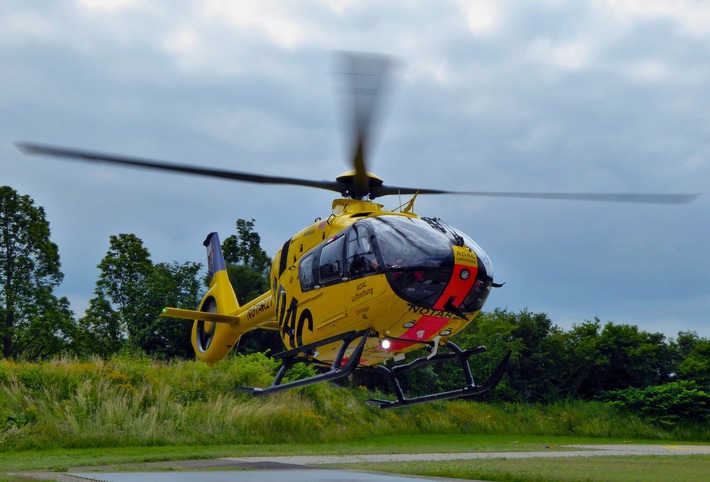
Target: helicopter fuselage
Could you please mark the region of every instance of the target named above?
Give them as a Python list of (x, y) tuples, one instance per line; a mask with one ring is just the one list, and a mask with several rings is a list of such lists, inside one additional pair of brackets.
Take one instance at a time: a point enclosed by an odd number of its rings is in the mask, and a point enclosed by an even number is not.
[[(333, 203), (333, 214), (325, 220), (318, 220), (286, 241), (274, 257), (270, 275), (271, 291), (243, 308), (246, 313), (246, 322), (257, 327), (278, 328), (287, 351), (310, 345), (350, 332), (368, 329), (376, 335), (367, 340), (359, 365), (364, 366), (377, 365), (391, 358), (398, 359), (411, 350), (427, 346), (435, 349), (466, 326), (476, 317), (487, 297), (492, 284), (491, 266), (487, 256), (472, 240), (436, 219), (422, 218), (412, 213), (387, 211), (379, 204), (355, 199), (336, 199)], [(306, 354), (315, 362), (331, 364), (342, 342), (335, 341)]]

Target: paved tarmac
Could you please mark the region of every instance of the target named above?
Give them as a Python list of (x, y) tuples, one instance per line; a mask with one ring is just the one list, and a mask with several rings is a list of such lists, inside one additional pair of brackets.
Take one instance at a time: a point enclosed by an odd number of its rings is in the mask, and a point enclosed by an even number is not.
[[(256, 463), (275, 461), (302, 466), (367, 463), (368, 462), (399, 462), (428, 460), (429, 461), (464, 460), (487, 458), (547, 458), (593, 456), (657, 455), (680, 455), (703, 454), (710, 455), (710, 446), (680, 445), (653, 445), (613, 444), (611, 445), (564, 445), (552, 450), (533, 452), (489, 452), (453, 453), (397, 454), (344, 455), (335, 456), (299, 456), (226, 458), (225, 460)], [(559, 451), (565, 448), (567, 451)]]
[(306, 469), (297, 471), (289, 470), (243, 471), (227, 471), (215, 472), (211, 471), (168, 473), (118, 473), (100, 474), (100, 478), (96, 478), (96, 474), (92, 474), (88, 477), (84, 474), (74, 474), (75, 479), (67, 479), (75, 481), (116, 482), (134, 482), (146, 480), (153, 482), (291, 482), (415, 482), (452, 480), (454, 479), (424, 478), (392, 474), (360, 472), (330, 469)]
[(97, 482), (134, 482), (146, 480), (153, 482), (328, 482), (403, 482), (446, 481), (452, 479), (399, 475), (340, 469), (318, 468), (319, 465), (359, 464), (373, 462), (468, 460), (487, 458), (550, 458), (639, 455), (673, 456), (697, 454), (710, 455), (710, 445), (648, 445), (620, 444), (616, 445), (566, 445), (539, 452), (484, 452), (462, 453), (394, 454), (250, 457), (230, 457), (211, 460), (179, 461), (144, 464), (152, 469), (169, 471), (133, 472), (100, 472), (101, 468), (81, 469), (62, 474), (52, 473), (23, 473), (22, 475), (34, 478), (64, 482), (92, 481)]

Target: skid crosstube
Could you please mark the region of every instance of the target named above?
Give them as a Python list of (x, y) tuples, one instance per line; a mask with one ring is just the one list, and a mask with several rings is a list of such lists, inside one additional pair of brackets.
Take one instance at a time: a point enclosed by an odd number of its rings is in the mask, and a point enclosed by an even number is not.
[[(469, 397), (482, 394), (495, 387), (500, 381), (507, 367), (511, 352), (507, 353), (487, 380), (482, 385), (476, 385), (473, 378), (468, 360), (473, 355), (485, 352), (487, 348), (483, 346), (462, 350), (452, 342), (447, 342), (445, 346), (452, 352), (417, 359), (409, 363), (388, 368), (383, 365), (377, 366), (376, 370), (388, 377), (392, 383), (398, 400), (390, 400), (370, 399), (366, 403), (384, 409), (393, 408), (442, 400)], [(426, 364), (447, 360), (457, 358), (463, 370), (466, 383), (464, 387), (454, 390), (410, 398), (405, 397), (397, 377), (401, 374)]]
[[(277, 354), (274, 358), (282, 358), (282, 364), (273, 381), (271, 386), (266, 388), (240, 387), (236, 390), (256, 396), (262, 396), (320, 382), (334, 380), (349, 375), (358, 366), (366, 343), (371, 334), (370, 330), (352, 331), (339, 336), (330, 338), (311, 344)], [(310, 377), (281, 384), (283, 378), (289, 369), (298, 362), (304, 359), (303, 354), (312, 353), (320, 346), (326, 345), (339, 340), (343, 340), (329, 371)], [(345, 362), (343, 361), (350, 345), (359, 339), (356, 346)]]

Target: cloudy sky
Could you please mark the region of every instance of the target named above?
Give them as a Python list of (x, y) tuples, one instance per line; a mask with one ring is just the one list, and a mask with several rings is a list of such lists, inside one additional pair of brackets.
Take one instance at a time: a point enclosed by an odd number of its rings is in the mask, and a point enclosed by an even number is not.
[[(710, 2), (698, 0), (497, 1), (268, 1), (175, 1), (91, 0), (37, 1), (3, 0), (0, 28), (0, 181), (29, 196), (46, 209), (54, 242), (59, 245), (65, 279), (57, 294), (67, 296), (78, 315), (87, 307), (111, 234), (134, 233), (143, 240), (154, 261), (204, 261), (203, 239), (210, 230), (232, 235), (236, 218), (253, 219), (269, 255), (300, 228), (330, 212), (331, 193), (297, 187), (271, 187), (23, 156), (12, 143), (29, 141), (274, 175), (330, 180), (350, 167), (342, 87), (333, 51), (365, 51), (392, 54), (398, 66), (381, 116), (368, 167), (390, 184), (460, 190), (510, 191), (706, 193), (690, 205), (653, 205), (542, 201), (441, 196), (420, 197), (414, 206), (420, 215), (441, 217), (476, 240), (492, 258), (496, 281), (507, 284), (492, 293), (486, 306), (546, 313), (562, 328), (596, 317), (674, 336), (686, 329), (710, 338), (710, 189)], [(399, 199), (381, 198), (387, 208), (401, 204)]]

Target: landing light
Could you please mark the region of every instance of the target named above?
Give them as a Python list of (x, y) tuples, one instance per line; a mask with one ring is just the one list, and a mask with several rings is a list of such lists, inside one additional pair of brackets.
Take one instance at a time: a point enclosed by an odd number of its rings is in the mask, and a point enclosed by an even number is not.
[(468, 269), (464, 269), (460, 272), (460, 276), (462, 280), (467, 280), (470, 276), (470, 272)]
[(390, 348), (391, 344), (391, 343), (389, 340), (385, 339), (383, 341), (382, 339), (380, 346), (383, 348), (381, 349), (387, 350)]

